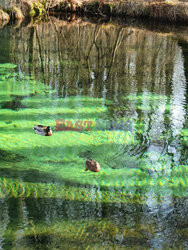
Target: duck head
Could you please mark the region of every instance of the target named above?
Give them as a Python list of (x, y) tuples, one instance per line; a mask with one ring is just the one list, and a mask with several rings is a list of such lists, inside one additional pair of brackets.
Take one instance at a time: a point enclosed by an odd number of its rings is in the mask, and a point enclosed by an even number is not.
[(46, 130), (46, 134), (47, 136), (51, 136), (52, 134), (52, 130), (50, 126), (47, 126)]

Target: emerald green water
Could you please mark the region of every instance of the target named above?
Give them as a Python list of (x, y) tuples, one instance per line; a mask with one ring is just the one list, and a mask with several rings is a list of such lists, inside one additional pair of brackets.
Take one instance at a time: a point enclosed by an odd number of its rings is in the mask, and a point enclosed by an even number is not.
[[(84, 22), (67, 23), (63, 21), (53, 21), (48, 23), (17, 28), (7, 26), (0, 30), (0, 186), (0, 248), (5, 249), (153, 249), (186, 249), (188, 245), (187, 237), (188, 233), (188, 156), (187, 152), (188, 142), (187, 113), (187, 72), (188, 48), (185, 37), (169, 31), (158, 32), (125, 25), (101, 25)], [(74, 123), (78, 121), (93, 121), (92, 131), (56, 131), (56, 119), (63, 119)], [(40, 136), (34, 133), (33, 124), (50, 125), (54, 131), (51, 137)], [(85, 161), (88, 157), (97, 160), (101, 166), (101, 172), (85, 172)], [(114, 125), (129, 120), (132, 129), (120, 129)], [(104, 130), (97, 124), (98, 120), (107, 125)]]

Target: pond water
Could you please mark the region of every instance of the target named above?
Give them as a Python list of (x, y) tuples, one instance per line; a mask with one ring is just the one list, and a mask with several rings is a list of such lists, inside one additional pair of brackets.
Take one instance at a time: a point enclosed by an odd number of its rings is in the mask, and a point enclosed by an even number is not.
[[(6, 26), (0, 30), (0, 189), (0, 248), (7, 249), (167, 249), (188, 249), (188, 143), (187, 114), (188, 48), (187, 37), (183, 35), (186, 27), (181, 30), (151, 29), (134, 25), (120, 24), (98, 24), (77, 20), (71, 23), (59, 20), (52, 19), (51, 22), (20, 27)], [(41, 136), (34, 133), (33, 128), (34, 124), (50, 125), (54, 131), (51, 137)], [(86, 158), (93, 158), (101, 164), (101, 171), (97, 173), (85, 171), (85, 162)], [(60, 131), (57, 126), (57, 120), (80, 130)], [(87, 130), (88, 123), (92, 126)]]

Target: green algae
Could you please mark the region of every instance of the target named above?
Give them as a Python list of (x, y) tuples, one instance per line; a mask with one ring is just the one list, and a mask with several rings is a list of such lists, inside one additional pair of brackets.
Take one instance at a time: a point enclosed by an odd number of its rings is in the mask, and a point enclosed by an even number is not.
[[(148, 197), (147, 195), (142, 196), (134, 192), (140, 188), (146, 192), (150, 187), (155, 193), (155, 197), (160, 197), (160, 202), (166, 197), (168, 196), (168, 192), (172, 193), (174, 196), (185, 197), (187, 196), (187, 190), (188, 180), (187, 173), (179, 173), (174, 174), (168, 178), (163, 175), (156, 178), (144, 175), (140, 175), (140, 180), (138, 177), (125, 180), (127, 182), (120, 182), (120, 177), (121, 176), (117, 175), (115, 185), (113, 180), (107, 185), (103, 181), (96, 183), (90, 181), (90, 186), (87, 181), (87, 187), (79, 182), (76, 184), (74, 180), (73, 183), (71, 179), (62, 181), (62, 179), (50, 173), (47, 180), (47, 175), (41, 171), (39, 176), (37, 177), (39, 182), (26, 182), (15, 180), (17, 179), (5, 178), (1, 179), (0, 190), (0, 198), (6, 198), (4, 197), (15, 198), (21, 197), (40, 198), (59, 198), (69, 200), (80, 201), (84, 202), (88, 201), (97, 202), (103, 202), (107, 203), (112, 202), (116, 203), (117, 202), (125, 203), (129, 202), (141, 204), (145, 203)], [(33, 174), (32, 171), (24, 171), (25, 175)], [(43, 176), (43, 180), (40, 182), (40, 175)], [(100, 192), (97, 191), (100, 184)], [(8, 173), (12, 173), (10, 169)], [(49, 182), (50, 183), (41, 183), (44, 182)], [(18, 175), (20, 173), (18, 169)], [(3, 173), (1, 170), (1, 176)], [(51, 182), (54, 180), (54, 183)], [(145, 176), (145, 180), (143, 177)]]
[(16, 64), (8, 63), (3, 63), (5, 64), (0, 64), (0, 69), (3, 69), (3, 71), (10, 69), (14, 69), (18, 66)]
[[(121, 249), (121, 246), (119, 244), (118, 236), (122, 234), (124, 241), (132, 239), (132, 243), (133, 246), (140, 241), (146, 242), (146, 240), (142, 235), (143, 229), (148, 235), (152, 228), (144, 224), (140, 226), (137, 232), (134, 231), (128, 226), (119, 225), (119, 224), (111, 220), (106, 219), (103, 223), (99, 220), (89, 219), (91, 220), (82, 220), (78, 222), (77, 220), (67, 221), (54, 222), (47, 226), (40, 223), (35, 224), (31, 221), (27, 222), (28, 227), (18, 235), (17, 244), (20, 246), (25, 246), (25, 244), (31, 244), (36, 247), (42, 247), (47, 246), (48, 248), (53, 247), (54, 243), (59, 246), (63, 248), (74, 249), (75, 245), (77, 245), (77, 249), (89, 248), (96, 249), (100, 249), (100, 244), (105, 242), (114, 249)], [(137, 243), (133, 242), (135, 239)]]
[(137, 94), (130, 94), (126, 96), (123, 96), (122, 99), (125, 102), (129, 104), (130, 107), (131, 103), (134, 107), (135, 108), (142, 111), (147, 111), (160, 110), (164, 110), (168, 113), (171, 108), (171, 107), (169, 104), (169, 100), (170, 100), (168, 96), (164, 95), (157, 94), (146, 92), (147, 93)]
[(139, 94), (135, 95), (137, 94), (131, 95), (131, 94), (124, 97), (122, 97), (122, 99), (127, 100), (128, 100), (135, 101), (133, 100), (144, 101), (142, 100), (146, 101), (161, 100), (168, 100), (169, 98), (165, 95), (155, 94), (147, 93), (145, 94)]
[(16, 99), (11, 100), (13, 101), (9, 101), (1, 103), (1, 109), (7, 109), (16, 110), (26, 108), (26, 106), (25, 106), (21, 103), (22, 102)]
[[(149, 201), (151, 205), (162, 204), (166, 207), (166, 198), (171, 197), (187, 197), (188, 175), (188, 168), (185, 164), (175, 166), (170, 155), (162, 155), (155, 152), (145, 153), (145, 147), (142, 148), (140, 138), (137, 134), (143, 135), (147, 129), (143, 121), (134, 120), (133, 131), (96, 131), (96, 119), (109, 119), (110, 115), (108, 108), (104, 105), (105, 100), (99, 98), (81, 97), (55, 98), (52, 93), (40, 93), (35, 95), (36, 88), (22, 94), (18, 99), (28, 108), (16, 110), (1, 109), (1, 114), (3, 118), (0, 122), (0, 134), (4, 160), (0, 162), (0, 199), (18, 199), (21, 203), (31, 199), (35, 200), (44, 199), (48, 203), (53, 199), (67, 204), (68, 219), (64, 218), (57, 221), (50, 218), (50, 222), (44, 222), (40, 215), (38, 222), (32, 220), (32, 215), (28, 216), (23, 226), (19, 224), (18, 228), (8, 225), (3, 235), (7, 247), (11, 243), (11, 239), (15, 236), (16, 247), (20, 249), (54, 249), (54, 247), (65, 249), (100, 249), (102, 245), (114, 249), (124, 249), (125, 244), (131, 249), (148, 248), (148, 236), (156, 237), (156, 225), (140, 222), (132, 230), (132, 224), (122, 223), (107, 217), (100, 220), (91, 218), (96, 215), (92, 206), (98, 207), (113, 204), (122, 204), (134, 206), (143, 206)], [(85, 132), (63, 131), (56, 131), (56, 119), (72, 120), (73, 125), (76, 120), (93, 120), (93, 130)], [(32, 129), (33, 125), (38, 123), (47, 124), (53, 127), (53, 137), (42, 137), (35, 134)], [(74, 220), (70, 218), (74, 216), (74, 207), (71, 202), (86, 205), (85, 211), (90, 210), (90, 219), (82, 220), (80, 216)], [(102, 170), (98, 173), (85, 172), (85, 160), (88, 156), (100, 162)], [(13, 89), (5, 99), (13, 98), (19, 93)], [(177, 232), (185, 238), (187, 233), (184, 229)], [(127, 213), (135, 213), (135, 207), (132, 211)]]
[[(147, 249), (151, 246), (148, 243), (148, 237), (156, 237), (158, 232), (159, 227), (156, 222), (150, 223), (146, 221), (139, 221), (140, 212), (139, 211), (138, 221), (132, 221), (132, 225), (128, 220), (126, 224), (121, 221), (115, 220), (112, 218), (104, 218), (102, 222), (100, 219), (95, 218), (79, 219), (81, 220), (67, 218), (55, 219), (50, 222), (44, 223), (41, 221), (35, 221), (27, 219), (25, 222), (25, 226), (23, 229), (20, 225), (16, 232), (10, 228), (5, 231), (5, 236), (8, 240), (11, 235), (15, 235), (16, 246), (22, 249), (32, 246), (32, 249), (40, 248), (44, 249), (54, 249), (54, 245), (62, 249), (103, 249), (105, 244), (109, 249), (125, 249), (125, 245), (130, 247), (130, 249), (139, 249), (141, 244), (143, 249)], [(182, 238), (186, 238), (187, 234), (187, 230), (183, 228), (176, 228), (178, 233)], [(125, 218), (129, 219), (129, 213), (133, 211), (127, 211)], [(94, 212), (94, 206), (89, 208)], [(134, 206), (129, 207), (134, 210)], [(176, 248), (180, 248), (176, 244)]]
[(15, 154), (9, 151), (4, 150), (0, 149), (0, 161), (16, 162), (19, 161), (23, 160), (25, 157), (18, 154)]
[[(107, 130), (101, 131), (97, 129), (96, 123), (97, 119), (111, 119), (111, 112), (109, 112), (112, 101), (88, 96), (72, 96), (65, 98), (59, 98), (46, 86), (39, 82), (24, 76), (20, 80), (14, 72), (15, 65), (3, 64), (0, 68), (9, 76), (8, 81), (0, 79), (0, 95), (4, 102), (1, 106), (0, 132), (1, 136), (3, 163), (1, 167), (2, 180), (1, 185), (1, 197), (34, 197), (45, 198), (50, 197), (71, 200), (106, 202), (125, 202), (129, 201), (143, 203), (146, 198), (135, 191), (139, 188), (145, 193), (151, 186), (157, 195), (166, 195), (166, 191), (170, 189), (173, 195), (183, 197), (187, 195), (187, 167), (183, 165), (174, 166), (170, 155), (160, 155), (156, 156), (156, 152), (145, 153), (145, 146), (141, 146), (140, 136), (144, 136), (147, 130), (144, 122), (133, 118), (132, 131)], [(73, 124), (77, 121), (92, 121), (93, 126), (91, 131), (56, 131), (56, 119), (63, 119)], [(155, 94), (148, 95), (128, 96), (124, 99), (130, 101), (138, 101), (137, 109), (142, 106), (142, 101), (157, 102), (152, 108), (156, 109), (158, 101), (167, 101), (168, 97)], [(33, 134), (33, 124), (42, 124), (52, 126), (54, 132), (52, 137), (44, 137)], [(86, 157), (94, 158), (100, 163), (101, 169), (100, 173), (84, 172)], [(22, 104), (14, 109), (10, 109), (9, 104), (15, 101)], [(186, 128), (181, 131), (182, 138), (186, 137)], [(100, 192), (96, 191), (91, 196), (91, 190), (96, 190), (100, 186)], [(6, 157), (4, 152), (10, 152)], [(19, 158), (23, 155), (28, 158)]]

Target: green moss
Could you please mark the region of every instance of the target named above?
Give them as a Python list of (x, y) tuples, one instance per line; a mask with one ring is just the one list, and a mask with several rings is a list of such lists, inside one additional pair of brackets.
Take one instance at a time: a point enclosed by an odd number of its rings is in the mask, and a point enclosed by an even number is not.
[(49, 9), (50, 3), (52, 3), (48, 0), (44, 0), (40, 1), (40, 0), (33, 3), (33, 7), (30, 12), (30, 16), (33, 17), (37, 18), (38, 19), (45, 18), (46, 15)]
[(36, 9), (32, 9), (29, 14), (30, 14), (31, 17), (35, 17), (37, 14), (35, 10)]

